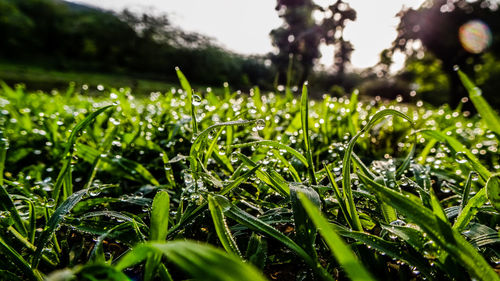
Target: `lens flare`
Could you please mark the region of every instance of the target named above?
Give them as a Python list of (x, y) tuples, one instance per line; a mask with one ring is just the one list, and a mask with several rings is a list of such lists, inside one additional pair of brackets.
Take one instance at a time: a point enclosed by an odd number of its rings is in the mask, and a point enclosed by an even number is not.
[(482, 52), (491, 44), (492, 36), (491, 32), (488, 26), (483, 22), (479, 20), (471, 20), (461, 26), (459, 30), (459, 39), (462, 45), (465, 50), (471, 53), (477, 54)]

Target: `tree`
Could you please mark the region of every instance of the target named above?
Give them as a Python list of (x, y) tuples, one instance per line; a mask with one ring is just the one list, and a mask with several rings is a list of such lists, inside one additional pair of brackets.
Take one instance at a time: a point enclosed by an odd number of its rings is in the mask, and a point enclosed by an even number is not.
[[(351, 43), (343, 38), (343, 32), (347, 22), (356, 20), (356, 12), (346, 3), (341, 0), (337, 0), (334, 4), (330, 5), (326, 9), (317, 5), (311, 0), (278, 0), (276, 8), (280, 17), (285, 21), (282, 26), (271, 31), (272, 42), (279, 52), (271, 57), (273, 63), (277, 66), (281, 83), (286, 79), (288, 65), (291, 63), (297, 80), (302, 83), (307, 79), (313, 67), (317, 60), (321, 55), (319, 51), (319, 44), (322, 43), (335, 46), (333, 67), (336, 71), (336, 77), (338, 82), (342, 82), (345, 72), (346, 66), (350, 61), (351, 54), (354, 49)], [(314, 19), (313, 12), (321, 12), (325, 15), (323, 19)]]
[(343, 34), (347, 21), (356, 21), (356, 11), (346, 3), (341, 0), (337, 0), (334, 4), (330, 5), (327, 9), (330, 16), (324, 18), (321, 25), (322, 29), (322, 36), (326, 44), (335, 46), (334, 57), (334, 67), (339, 78), (342, 79), (344, 75), (346, 66), (350, 61), (351, 54), (354, 49), (350, 41), (346, 41), (343, 36)]
[(284, 20), (283, 25), (276, 29), (272, 30), (270, 34), (273, 46), (278, 47), (278, 53), (270, 57), (272, 61), (277, 67), (280, 82), (284, 82), (286, 78), (290, 58), (293, 58), (293, 67), (301, 85), (306, 80), (310, 73), (316, 59), (320, 58), (320, 53), (318, 48), (321, 37), (321, 27), (313, 20), (312, 13), (319, 8), (312, 0), (278, 0), (276, 8), (280, 17)]
[(471, 20), (480, 19), (494, 31), (493, 42), (487, 51), (498, 57), (500, 53), (500, 13), (497, 2), (484, 0), (478, 1), (457, 0), (453, 1), (446, 0), (426, 1), (418, 10), (410, 9), (401, 11), (398, 15), (401, 20), (397, 29), (399, 34), (393, 43), (392, 52), (400, 50), (408, 54), (412, 53), (412, 46), (415, 41), (419, 40), (425, 50), (431, 52), (441, 63), (443, 70), (449, 78), (450, 84), (450, 96), (449, 101), (451, 105), (457, 105), (462, 97), (466, 95), (464, 90), (454, 70), (456, 64), (469, 73), (474, 73), (475, 66), (481, 64), (483, 58), (482, 54), (468, 52), (461, 44), (458, 36), (460, 27)]

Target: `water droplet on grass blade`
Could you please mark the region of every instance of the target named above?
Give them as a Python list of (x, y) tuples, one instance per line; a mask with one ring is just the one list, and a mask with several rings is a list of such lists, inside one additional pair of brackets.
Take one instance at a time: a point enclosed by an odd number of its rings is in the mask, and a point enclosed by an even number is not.
[(266, 120), (261, 119), (257, 119), (255, 125), (256, 123), (256, 127), (254, 127), (258, 130), (262, 130), (264, 129), (266, 124), (265, 121)]
[(202, 101), (201, 97), (197, 95), (193, 95), (192, 98), (192, 103), (194, 106), (198, 106), (200, 105)]

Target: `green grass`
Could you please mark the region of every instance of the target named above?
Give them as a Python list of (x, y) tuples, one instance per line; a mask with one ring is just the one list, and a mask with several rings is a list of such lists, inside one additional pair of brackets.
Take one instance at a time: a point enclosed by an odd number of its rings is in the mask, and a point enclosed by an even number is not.
[(31, 65), (25, 65), (0, 62), (0, 80), (6, 81), (10, 84), (19, 83), (23, 83), (30, 89), (38, 90), (41, 89), (48, 91), (55, 89), (66, 89), (70, 83), (75, 83), (75, 88), (84, 93), (99, 93), (98, 86), (101, 85), (106, 88), (114, 88), (131, 87), (136, 95), (145, 95), (155, 91), (169, 91), (172, 87), (177, 88), (177, 81), (166, 81), (140, 78), (133, 75), (120, 74), (100, 73), (80, 71), (60, 71), (38, 67)]
[(154, 92), (144, 97), (134, 96), (129, 89), (104, 89), (100, 95), (86, 96), (71, 88), (62, 93), (29, 92), (20, 86), (12, 88), (3, 83), (0, 93), (0, 269), (4, 277), (14, 280), (58, 280), (62, 274), (73, 280), (181, 280), (192, 278), (203, 280), (471, 280), (497, 280), (500, 262), (499, 199), (498, 115), (479, 94), (473, 83), (460, 73), (481, 116), (470, 116), (459, 108), (419, 106), (394, 102), (359, 102), (356, 92), (349, 99), (325, 96), (322, 100), (309, 100), (305, 84), (300, 98), (263, 93), (257, 88), (248, 93), (230, 92), (227, 87), (222, 95), (198, 91), (178, 69), (181, 90)]

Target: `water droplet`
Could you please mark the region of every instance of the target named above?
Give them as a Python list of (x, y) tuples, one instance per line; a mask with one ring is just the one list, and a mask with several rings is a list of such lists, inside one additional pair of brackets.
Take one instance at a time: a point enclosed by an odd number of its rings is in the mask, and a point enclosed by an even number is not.
[(192, 98), (192, 103), (194, 106), (198, 106), (200, 105), (202, 100), (200, 96), (196, 95), (193, 95)]
[(467, 160), (466, 156), (464, 152), (457, 152), (455, 155), (455, 161), (460, 164), (463, 164), (467, 162)]
[(262, 130), (264, 129), (266, 124), (265, 121), (266, 120), (261, 119), (257, 119), (255, 125), (256, 123), (256, 129), (258, 130)]
[(56, 203), (54, 199), (52, 198), (50, 198), (50, 200), (49, 198), (45, 204), (46, 207), (50, 208), (54, 207)]

